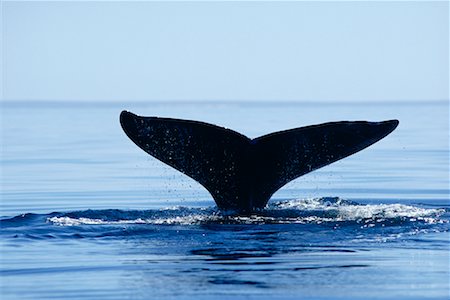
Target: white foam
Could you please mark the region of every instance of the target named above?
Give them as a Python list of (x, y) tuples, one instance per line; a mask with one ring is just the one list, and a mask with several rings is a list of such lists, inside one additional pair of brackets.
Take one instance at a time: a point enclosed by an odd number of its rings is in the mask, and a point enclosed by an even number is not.
[(146, 221), (140, 218), (132, 220), (128, 220), (110, 221), (99, 219), (95, 219), (80, 217), (81, 218), (61, 217), (53, 217), (46, 219), (49, 221), (55, 224), (55, 225), (66, 226), (92, 225), (103, 225), (126, 224), (143, 224), (147, 223)]
[(108, 221), (108, 220), (86, 218), (80, 217), (81, 218), (63, 217), (54, 217), (48, 218), (48, 221), (56, 225), (63, 226), (69, 226), (92, 225), (113, 225), (136, 224), (146, 224), (165, 225), (163, 224), (171, 225), (175, 224), (180, 225), (192, 225), (201, 223), (207, 221), (211, 222), (218, 219), (218, 217), (211, 216), (197, 215), (190, 215), (186, 216), (181, 216), (161, 218), (151, 219), (143, 219), (141, 218), (129, 220)]
[(364, 205), (335, 198), (322, 198), (318, 199), (301, 199), (286, 201), (270, 204), (266, 209), (252, 215), (244, 216), (226, 213), (219, 213), (215, 210), (210, 208), (196, 208), (174, 207), (149, 212), (148, 218), (143, 217), (134, 219), (127, 219), (125, 210), (123, 219), (108, 220), (104, 218), (95, 218), (60, 216), (50, 217), (48, 221), (61, 226), (102, 225), (143, 224), (166, 225), (191, 225), (208, 223), (225, 224), (257, 224), (268, 223), (287, 224), (292, 223), (309, 224), (319, 224), (329, 222), (358, 222), (365, 228), (373, 227), (388, 220), (399, 219), (404, 221), (433, 223), (444, 222), (438, 217), (446, 211), (442, 209), (432, 209), (400, 204), (374, 204)]
[(411, 218), (411, 221), (426, 217), (435, 216), (443, 213), (443, 210), (435, 209), (429, 209), (411, 206), (400, 204), (380, 204), (376, 205), (371, 205), (359, 206), (353, 205), (343, 206), (339, 207), (339, 218), (346, 220), (371, 219), (378, 219)]
[(321, 198), (319, 199), (300, 199), (280, 202), (273, 205), (273, 209), (289, 209), (300, 210), (305, 212), (310, 211), (318, 211), (327, 212), (331, 215), (337, 215), (332, 221), (351, 221), (369, 219), (376, 219), (381, 220), (399, 218), (409, 218), (413, 221), (427, 217), (433, 217), (438, 216), (444, 213), (444, 209), (432, 209), (400, 204), (373, 204), (363, 205), (339, 199), (329, 199), (334, 201), (329, 201), (325, 198)]

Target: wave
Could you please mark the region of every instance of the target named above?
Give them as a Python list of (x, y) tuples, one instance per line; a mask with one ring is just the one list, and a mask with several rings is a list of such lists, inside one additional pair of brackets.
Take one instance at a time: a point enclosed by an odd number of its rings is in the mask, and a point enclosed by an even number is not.
[(368, 227), (394, 225), (400, 225), (406, 223), (423, 223), (428, 224), (445, 223), (449, 221), (440, 218), (447, 210), (436, 208), (426, 208), (401, 204), (362, 204), (338, 198), (325, 197), (327, 198), (287, 200), (270, 203), (266, 209), (255, 212), (249, 215), (239, 215), (232, 211), (219, 211), (216, 207), (200, 208), (192, 208), (179, 206), (155, 210), (136, 211), (111, 209), (107, 210), (89, 210), (64, 213), (54, 213), (46, 218), (48, 223), (61, 226), (102, 225), (144, 224), (163, 225), (191, 225), (214, 224), (335, 224), (360, 225)]

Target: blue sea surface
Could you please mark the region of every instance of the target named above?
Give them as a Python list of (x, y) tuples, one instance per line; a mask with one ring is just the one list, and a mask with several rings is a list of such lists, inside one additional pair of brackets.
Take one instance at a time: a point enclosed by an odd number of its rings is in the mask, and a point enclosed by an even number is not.
[[(419, 102), (332, 103), (248, 102), (150, 102), (146, 103), (64, 102), (1, 102), (1, 130), (0, 299), (449, 299), (450, 227), (449, 172), (449, 102)], [(122, 131), (118, 119), (123, 108), (141, 115), (200, 120), (236, 130), (252, 138), (275, 131), (325, 122), (345, 120), (400, 120), (400, 125), (391, 135), (363, 151), (304, 176), (288, 184), (275, 194), (265, 210), (246, 216), (219, 211), (207, 191), (193, 180), (156, 160), (134, 145)]]

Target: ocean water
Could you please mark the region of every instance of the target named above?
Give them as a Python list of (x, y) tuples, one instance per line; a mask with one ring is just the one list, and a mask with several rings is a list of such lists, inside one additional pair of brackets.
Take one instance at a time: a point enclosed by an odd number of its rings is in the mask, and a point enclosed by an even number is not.
[[(450, 217), (449, 180), (449, 102), (425, 102), (335, 103), (171, 102), (151, 103), (1, 102), (1, 130), (0, 299), (341, 299), (449, 299)], [(275, 131), (330, 121), (400, 119), (400, 125), (391, 135), (363, 151), (304, 176), (288, 184), (275, 194), (265, 210), (249, 216), (240, 216), (217, 210), (211, 197), (199, 184), (149, 156), (133, 144), (121, 130), (118, 119), (123, 108), (139, 114), (199, 120), (231, 128), (252, 138)]]

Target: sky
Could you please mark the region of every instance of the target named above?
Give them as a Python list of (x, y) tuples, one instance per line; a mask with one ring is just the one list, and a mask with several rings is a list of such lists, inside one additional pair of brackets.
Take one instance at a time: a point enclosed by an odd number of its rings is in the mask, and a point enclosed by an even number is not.
[(167, 100), (186, 101), (198, 100), (225, 101), (229, 100), (264, 101), (389, 101), (449, 100), (449, 3), (445, 1), (433, 2), (417, 1), (297, 2), (171, 2), (126, 1), (106, 2), (78, 1), (66, 2), (16, 1), (2, 1), (2, 61), (1, 96), (3, 100), (163, 101)]

